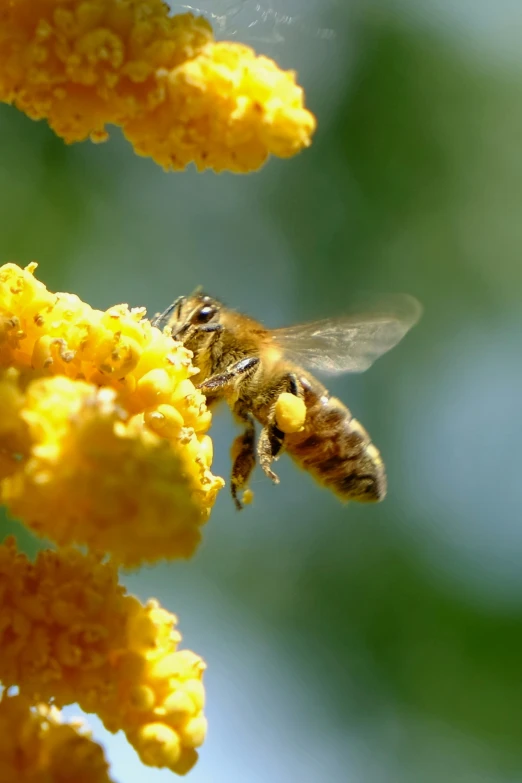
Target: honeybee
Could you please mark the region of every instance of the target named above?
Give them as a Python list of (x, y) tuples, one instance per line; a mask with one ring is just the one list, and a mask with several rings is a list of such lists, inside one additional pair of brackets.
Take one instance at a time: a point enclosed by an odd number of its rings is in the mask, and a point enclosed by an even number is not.
[[(158, 328), (168, 327), (172, 336), (193, 353), (193, 363), (199, 370), (199, 388), (206, 397), (209, 407), (224, 399), (244, 429), (234, 442), (231, 493), (237, 509), (243, 508), (239, 493), (245, 493), (257, 456), (264, 472), (275, 484), (280, 481), (270, 466), (285, 451), (320, 483), (330, 489), (343, 501), (378, 502), (385, 497), (387, 486), (385, 468), (379, 452), (363, 427), (340, 400), (330, 396), (326, 388), (309, 372), (302, 367), (328, 374), (364, 371), (379, 357), (397, 344), (420, 317), (422, 307), (413, 297), (402, 295), (388, 297), (382, 308), (270, 331), (252, 318), (227, 308), (217, 300), (201, 292), (188, 296), (181, 296), (151, 323)], [(284, 432), (277, 418), (277, 406), (282, 394), (292, 395), (304, 402), (303, 424), (298, 431)], [(262, 427), (255, 449), (255, 419)]]

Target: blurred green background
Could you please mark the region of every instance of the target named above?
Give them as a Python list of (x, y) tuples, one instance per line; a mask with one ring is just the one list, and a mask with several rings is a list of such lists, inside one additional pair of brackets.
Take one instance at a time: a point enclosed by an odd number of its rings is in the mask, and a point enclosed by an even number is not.
[[(165, 174), (150, 160), (137, 158), (116, 131), (106, 145), (64, 146), (43, 123), (36, 124), (7, 106), (0, 106), (0, 261), (39, 262), (38, 276), (52, 289), (74, 292), (99, 309), (123, 301), (155, 312), (198, 285), (273, 326), (340, 312), (359, 293), (406, 291), (425, 305), (424, 319), (400, 346), (367, 373), (328, 384), (368, 428), (388, 464), (390, 496), (378, 507), (345, 507), (283, 457), (277, 468), (283, 481), (275, 488), (256, 471), (254, 505), (237, 515), (226, 489), (221, 493), (198, 556), (189, 563), (164, 565), (125, 577), (130, 589), (144, 598), (155, 596), (179, 616), (185, 645), (206, 657), (209, 734), (191, 783), (441, 783), (522, 782), (522, 416), (522, 55), (519, 49), (522, 7), (517, 1), (448, 0), (351, 2), (344, 0), (201, 0), (199, 8), (213, 20), (219, 37), (242, 40), (297, 71), (320, 125), (312, 148), (292, 161), (273, 160), (260, 172), (249, 176)], [(95, 735), (106, 743), (114, 777), (121, 783), (168, 781), (170, 774), (142, 768), (122, 738), (108, 736), (94, 719)], [(236, 432), (226, 409), (214, 418), (215, 472), (229, 478), (229, 445)], [(21, 534), (28, 551), (35, 546)]]

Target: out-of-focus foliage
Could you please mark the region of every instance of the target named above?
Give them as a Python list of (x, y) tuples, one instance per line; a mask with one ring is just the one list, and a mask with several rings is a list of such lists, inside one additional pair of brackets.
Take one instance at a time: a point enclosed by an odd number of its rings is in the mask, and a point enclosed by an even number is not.
[[(254, 504), (238, 516), (224, 489), (205, 532), (205, 545), (194, 562), (144, 571), (127, 579), (132, 592), (155, 596), (183, 618), (184, 638), (207, 658), (209, 738), (192, 778), (193, 783), (317, 781), (387, 783), (512, 783), (522, 780), (522, 541), (521, 438), (522, 156), (522, 58), (506, 54), (510, 38), (509, 3), (467, 5), (469, 20), (442, 1), (430, 4), (303, 4), (274, 0), (263, 17), (251, 4), (223, 3), (222, 38), (228, 29), (288, 67), (296, 67), (320, 126), (313, 147), (294, 161), (272, 161), (260, 174), (243, 178), (226, 175), (166, 175), (115, 140), (101, 147), (64, 148), (46, 128), (1, 107), (0, 260), (40, 261), (39, 274), (49, 287), (74, 291), (98, 308), (123, 300), (156, 311), (198, 284), (272, 325), (338, 312), (362, 292), (407, 291), (424, 302), (425, 317), (404, 342), (365, 375), (331, 382), (331, 390), (346, 401), (373, 436), (388, 465), (390, 491), (385, 503), (372, 508), (343, 507), (283, 458), (278, 466), (282, 484), (275, 488), (256, 472)], [(214, 422), (216, 473), (227, 476), (233, 428), (225, 411)], [(112, 738), (106, 741), (115, 775), (124, 783), (142, 779), (134, 759)], [(295, 15), (293, 23), (277, 22), (275, 13)]]

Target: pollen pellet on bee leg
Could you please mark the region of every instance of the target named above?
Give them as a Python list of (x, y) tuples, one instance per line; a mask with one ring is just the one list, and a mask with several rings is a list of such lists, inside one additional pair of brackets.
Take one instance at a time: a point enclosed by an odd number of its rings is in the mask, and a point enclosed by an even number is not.
[(242, 502), (246, 505), (248, 505), (252, 503), (254, 499), (254, 493), (251, 489), (246, 489), (243, 494), (242, 498)]
[(284, 433), (295, 433), (303, 430), (306, 417), (306, 406), (304, 400), (288, 392), (282, 392), (279, 396), (276, 402), (275, 409), (275, 417), (278, 428)]

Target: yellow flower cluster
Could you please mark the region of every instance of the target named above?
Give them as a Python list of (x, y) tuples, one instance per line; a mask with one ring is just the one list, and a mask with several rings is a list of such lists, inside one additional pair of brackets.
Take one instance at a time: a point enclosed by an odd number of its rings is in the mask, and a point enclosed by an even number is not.
[(130, 567), (164, 558), (188, 557), (194, 552), (222, 481), (211, 474), (212, 444), (206, 433), (212, 419), (203, 398), (190, 379), (195, 373), (189, 352), (150, 324), (142, 309), (131, 310), (122, 305), (103, 312), (93, 309), (71, 294), (52, 294), (33, 275), (35, 264), (23, 269), (9, 263), (0, 269), (0, 500), (33, 531), (60, 544), (86, 544), (94, 551), (109, 552), (116, 561)]
[(201, 170), (207, 168), (245, 172), (259, 168), (270, 154), (288, 158), (308, 146), (316, 125), (313, 115), (303, 107), (303, 90), (296, 85), (294, 72), (282, 72), (273, 61), (240, 44), (214, 41), (209, 23), (190, 14), (171, 16), (168, 5), (160, 0), (7, 0), (0, 9), (0, 100), (14, 104), (34, 119), (46, 118), (54, 131), (70, 143), (90, 137), (94, 142), (107, 139), (106, 124), (119, 125), (138, 154), (150, 156), (166, 169), (182, 169), (192, 162)]
[(69, 780), (78, 783), (111, 783), (106, 762), (102, 748), (91, 739), (89, 733), (82, 729), (80, 722), (62, 723), (57, 710), (44, 704), (32, 709), (30, 701), (20, 695), (8, 695), (5, 691), (0, 698), (0, 780), (4, 783), (64, 783)]
[[(75, 550), (42, 551), (33, 564), (17, 551), (14, 539), (8, 539), (0, 548), (0, 679), (4, 687), (17, 686), (21, 695), (28, 700), (51, 702), (59, 706), (77, 703), (87, 712), (96, 712), (110, 732), (123, 731), (145, 764), (168, 768), (183, 775), (197, 760), (197, 749), (205, 739), (206, 721), (203, 715), (204, 695), (202, 676), (205, 666), (201, 658), (190, 651), (177, 649), (181, 636), (176, 629), (177, 619), (152, 601), (143, 606), (119, 584), (115, 565), (92, 555), (85, 555)], [(0, 766), (2, 762), (2, 745), (0, 740)], [(67, 780), (83, 780), (72, 775)], [(102, 780), (99, 774), (89, 780)], [(3, 709), (0, 704), (0, 727)]]

